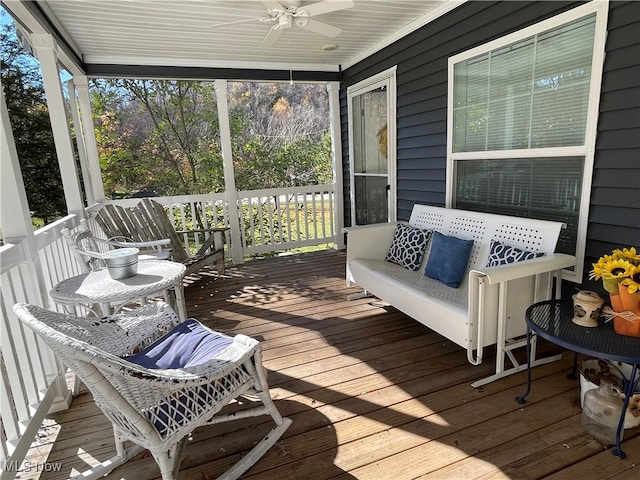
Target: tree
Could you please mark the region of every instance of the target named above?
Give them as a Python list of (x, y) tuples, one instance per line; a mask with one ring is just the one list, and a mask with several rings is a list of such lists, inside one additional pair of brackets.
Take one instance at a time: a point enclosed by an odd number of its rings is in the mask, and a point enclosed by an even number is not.
[(119, 79), (95, 81), (92, 93), (98, 145), (105, 190), (132, 192), (141, 189), (153, 190), (161, 194), (173, 195), (217, 192), (224, 189), (219, 141), (217, 114), (213, 84), (207, 82)]
[(229, 103), (232, 117), (233, 153), (237, 187), (242, 190), (261, 188), (274, 188), (326, 183), (332, 182), (331, 141), (329, 127), (328, 97), (324, 85), (316, 84), (301, 84), (255, 83), (245, 82), (241, 83), (230, 83), (230, 98)]
[(66, 205), (44, 90), (37, 63), (33, 57), (23, 49), (17, 39), (14, 24), (3, 25), (1, 35), (2, 47), (1, 58), (1, 78), (17, 152), (23, 176), (28, 201), (33, 217), (41, 218), (45, 224), (56, 218), (66, 214)]
[[(92, 93), (96, 130), (105, 191), (121, 191), (129, 195), (141, 189), (168, 195), (217, 192), (224, 189), (224, 183), (215, 90), (211, 82), (119, 79), (94, 81)], [(328, 99), (324, 85), (299, 85), (247, 82), (230, 82), (229, 98), (234, 164), (237, 188), (243, 190), (281, 187), (330, 182), (332, 178), (330, 149)]]

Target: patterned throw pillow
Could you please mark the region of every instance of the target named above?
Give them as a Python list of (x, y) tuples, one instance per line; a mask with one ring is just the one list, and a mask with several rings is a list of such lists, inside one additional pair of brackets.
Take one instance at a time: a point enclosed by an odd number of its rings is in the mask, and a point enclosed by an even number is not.
[(422, 230), (405, 224), (399, 223), (396, 227), (392, 244), (384, 260), (395, 263), (415, 271), (420, 267), (431, 234), (431, 230)]
[(489, 255), (486, 267), (493, 267), (536, 258), (544, 255), (544, 253), (539, 253), (527, 251), (492, 240), (491, 242)]

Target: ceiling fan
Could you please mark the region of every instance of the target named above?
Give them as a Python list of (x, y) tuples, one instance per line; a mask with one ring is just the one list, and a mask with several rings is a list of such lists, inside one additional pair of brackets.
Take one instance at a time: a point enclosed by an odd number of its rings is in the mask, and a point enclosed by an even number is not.
[(343, 31), (339, 28), (316, 20), (311, 17), (354, 7), (354, 2), (350, 0), (326, 0), (302, 6), (300, 1), (292, 0), (282, 2), (275, 0), (260, 0), (267, 8), (267, 16), (258, 18), (237, 21), (215, 26), (227, 26), (233, 24), (257, 21), (267, 24), (274, 23), (261, 44), (261, 48), (270, 47), (274, 45), (285, 30), (297, 27), (332, 38), (337, 36)]

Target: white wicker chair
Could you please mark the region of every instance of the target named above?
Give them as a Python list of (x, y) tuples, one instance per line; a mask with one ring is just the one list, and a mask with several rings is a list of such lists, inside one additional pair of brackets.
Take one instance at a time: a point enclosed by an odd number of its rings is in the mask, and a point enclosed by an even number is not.
[[(186, 439), (195, 428), (203, 425), (270, 414), (276, 425), (254, 448), (219, 479), (235, 479), (253, 465), (281, 436), (292, 421), (281, 416), (270, 397), (265, 372), (261, 363), (261, 347), (258, 341), (243, 335), (232, 337), (208, 329), (193, 318), (179, 325), (177, 317), (167, 304), (158, 302), (133, 311), (100, 319), (87, 319), (54, 312), (33, 305), (16, 304), (13, 309), (19, 319), (36, 332), (65, 364), (80, 377), (91, 392), (97, 405), (114, 425), (116, 456), (76, 478), (100, 478), (144, 449), (149, 450), (159, 466), (163, 480), (174, 479), (179, 467)], [(152, 348), (163, 342), (165, 351), (170, 339), (181, 338), (176, 344), (194, 346), (194, 333), (200, 334), (198, 347), (207, 350), (207, 360), (200, 364), (202, 352), (191, 352), (191, 358), (201, 357), (182, 369), (173, 363), (170, 368), (153, 368), (141, 366), (159, 351)], [(262, 404), (224, 415), (218, 412), (241, 395), (257, 396)], [(148, 345), (159, 329), (171, 330), (153, 343)], [(134, 447), (124, 448), (126, 439), (134, 443)], [(125, 356), (137, 348), (144, 348), (132, 356)]]

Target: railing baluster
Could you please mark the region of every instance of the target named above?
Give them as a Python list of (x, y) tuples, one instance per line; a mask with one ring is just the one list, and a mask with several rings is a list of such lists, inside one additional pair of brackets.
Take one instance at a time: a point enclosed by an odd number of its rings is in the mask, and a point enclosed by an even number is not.
[(258, 200), (258, 229), (260, 233), (260, 240), (259, 245), (265, 245), (264, 222), (260, 220), (264, 218), (264, 214), (263, 210), (265, 206), (265, 205), (262, 199), (264, 197), (259, 197)]
[(336, 234), (335, 229), (334, 204), (334, 196), (330, 193), (327, 194), (328, 198), (329, 206), (328, 208), (329, 212), (330, 224), (329, 222), (330, 228), (330, 234), (329, 236), (333, 238)]
[(317, 217), (316, 215), (317, 209), (317, 204), (316, 206), (317, 201), (316, 192), (311, 192), (312, 198), (312, 213), (311, 220), (313, 224), (313, 228), (314, 234), (313, 238), (318, 239)]
[(304, 235), (306, 239), (310, 238), (310, 234), (309, 213), (309, 204), (308, 200), (310, 195), (306, 192), (303, 196), (304, 214)]
[[(299, 243), (301, 241), (301, 237), (302, 231), (301, 233), (300, 219), (301, 211), (304, 216), (306, 216), (306, 213), (303, 208), (302, 211), (299, 206), (299, 194), (295, 192), (295, 199), (296, 213), (295, 217), (296, 229), (296, 239)], [(304, 204), (303, 202), (303, 206), (304, 208)], [(305, 235), (306, 237), (306, 232)]]
[[(292, 195), (286, 194), (285, 193), (284, 197), (286, 200), (286, 211), (287, 233), (287, 242), (291, 241), (293, 237), (292, 233), (291, 216), (292, 216), (291, 209), (291, 205)], [(295, 215), (295, 210), (294, 213)]]
[(279, 237), (277, 243), (282, 244), (286, 243), (285, 237), (283, 235), (284, 232), (283, 229), (284, 220), (283, 215), (283, 210), (282, 199), (284, 198), (286, 203), (286, 197), (279, 194), (273, 197), (274, 199), (274, 213), (278, 223), (278, 233)]

